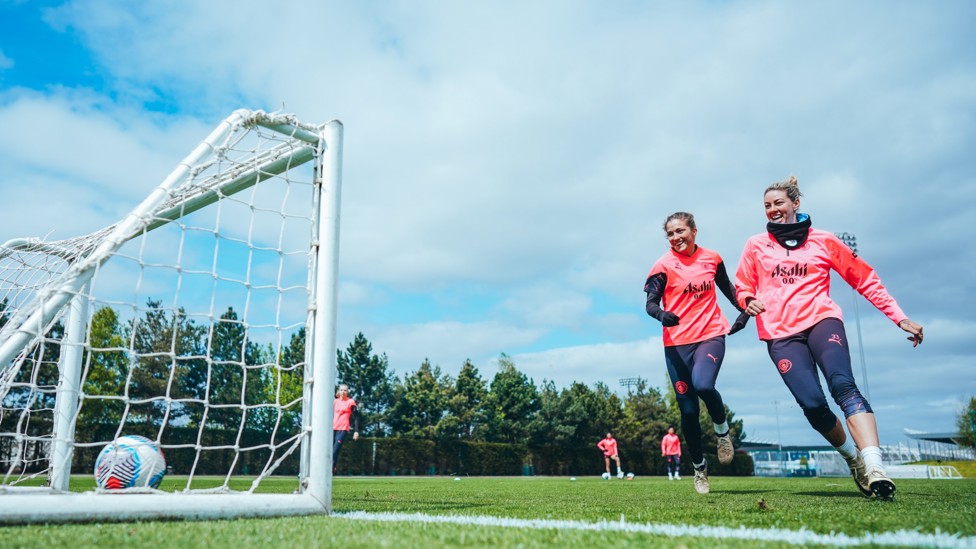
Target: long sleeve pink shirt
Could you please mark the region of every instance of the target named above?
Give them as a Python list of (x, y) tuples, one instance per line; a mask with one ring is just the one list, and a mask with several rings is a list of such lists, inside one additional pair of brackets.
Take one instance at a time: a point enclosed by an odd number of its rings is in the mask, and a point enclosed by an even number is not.
[(806, 242), (792, 251), (780, 245), (769, 232), (748, 238), (739, 262), (735, 278), (736, 293), (738, 304), (744, 308), (751, 299), (760, 299), (766, 310), (756, 317), (759, 338), (763, 340), (780, 339), (800, 332), (827, 318), (843, 319), (841, 308), (829, 297), (831, 269), (837, 271), (844, 280), (895, 323), (907, 318), (881, 282), (875, 270), (832, 233), (811, 228)]

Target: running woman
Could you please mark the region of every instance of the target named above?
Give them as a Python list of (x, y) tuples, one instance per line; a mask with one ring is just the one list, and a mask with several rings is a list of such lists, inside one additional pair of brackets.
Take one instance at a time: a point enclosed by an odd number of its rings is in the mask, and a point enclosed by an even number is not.
[(611, 460), (615, 461), (617, 468), (617, 479), (624, 479), (624, 474), (621, 466), (621, 462), (618, 453), (617, 442), (609, 431), (605, 438), (597, 443), (597, 447), (603, 452), (606, 470), (606, 478), (609, 478), (611, 474)]
[(661, 451), (666, 460), (669, 480), (680, 480), (680, 462), (681, 450), (679, 437), (675, 433), (674, 427), (669, 426), (667, 434), (662, 437)]
[[(810, 216), (799, 212), (801, 194), (795, 176), (785, 181), (774, 183), (763, 193), (768, 232), (752, 236), (745, 245), (736, 275), (737, 299), (748, 315), (756, 316), (759, 338), (766, 342), (770, 357), (809, 422), (847, 461), (856, 485), (864, 496), (892, 500), (896, 487), (884, 471), (875, 416), (870, 405), (857, 388), (852, 372), (850, 353), (840, 307), (829, 297), (830, 273), (832, 269), (904, 331), (910, 334), (908, 338), (916, 346), (923, 341), (923, 327), (908, 319), (884, 287), (874, 269), (832, 233), (812, 228)], [(830, 410), (817, 371), (818, 366), (822, 372), (831, 396), (844, 413), (850, 438), (836, 415)]]
[(336, 470), (338, 456), (343, 443), (351, 428), (353, 431), (353, 441), (358, 440), (359, 436), (359, 421), (358, 406), (355, 400), (349, 397), (349, 390), (347, 384), (340, 384), (337, 393), (334, 403), (333, 442), (334, 440), (332, 460), (334, 474)]
[(700, 408), (699, 399), (704, 401), (717, 435), (717, 451), (719, 462), (725, 464), (732, 462), (734, 450), (722, 397), (714, 386), (725, 354), (725, 335), (742, 329), (749, 317), (741, 313), (732, 330), (717, 304), (716, 286), (736, 308), (741, 310), (735, 300), (734, 289), (720, 254), (696, 245), (697, 229), (693, 214), (676, 211), (665, 220), (664, 229), (670, 248), (651, 268), (645, 283), (646, 313), (662, 323), (665, 361), (681, 413), (681, 427), (687, 443), (695, 473), (695, 490), (704, 495), (710, 490), (699, 419)]

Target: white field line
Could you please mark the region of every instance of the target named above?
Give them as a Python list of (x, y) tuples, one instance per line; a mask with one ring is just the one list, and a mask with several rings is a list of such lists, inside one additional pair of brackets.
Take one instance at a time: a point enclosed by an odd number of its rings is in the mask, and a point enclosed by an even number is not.
[(383, 522), (404, 522), (529, 529), (582, 530), (605, 532), (628, 532), (667, 536), (719, 539), (752, 540), (787, 543), (797, 545), (859, 546), (864, 545), (893, 546), (917, 546), (947, 548), (976, 548), (976, 537), (966, 537), (938, 532), (932, 534), (904, 530), (876, 533), (867, 532), (858, 536), (837, 533), (821, 534), (806, 529), (792, 530), (773, 528), (768, 529), (740, 527), (736, 528), (699, 525), (636, 523), (625, 521), (623, 515), (619, 522), (600, 521), (590, 522), (571, 520), (521, 519), (485, 516), (429, 515), (418, 513), (372, 513), (358, 511), (342, 513), (333, 513), (334, 518)]

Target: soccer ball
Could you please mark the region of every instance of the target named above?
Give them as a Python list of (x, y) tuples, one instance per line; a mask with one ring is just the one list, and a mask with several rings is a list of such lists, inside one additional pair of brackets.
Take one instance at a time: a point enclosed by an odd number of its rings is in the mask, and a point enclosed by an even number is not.
[(166, 464), (162, 451), (156, 443), (145, 437), (134, 435), (121, 436), (103, 448), (97, 457), (94, 470), (97, 486), (102, 489), (111, 490), (148, 487), (158, 488), (165, 474)]
[(633, 480), (635, 476), (633, 472), (629, 472), (631, 473), (627, 473), (626, 478), (628, 480)]
[(602, 474), (602, 478), (605, 480), (609, 480), (611, 477), (610, 473), (605, 472)]

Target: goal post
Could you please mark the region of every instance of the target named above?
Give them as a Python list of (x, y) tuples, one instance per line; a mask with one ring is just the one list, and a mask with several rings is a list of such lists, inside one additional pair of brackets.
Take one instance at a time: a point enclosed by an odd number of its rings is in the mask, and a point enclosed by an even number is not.
[[(116, 223), (88, 235), (57, 241), (21, 237), (0, 245), (0, 523), (277, 516), (331, 512), (331, 458), (333, 391), (336, 380), (336, 319), (343, 125), (338, 121), (310, 126), (291, 116), (239, 109), (217, 126), (138, 206)], [(98, 489), (93, 476), (94, 457), (104, 446), (124, 435), (142, 435), (158, 444), (167, 459), (167, 475), (161, 488)]]

